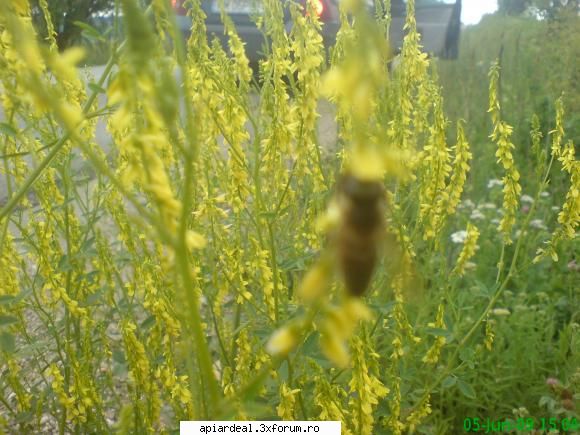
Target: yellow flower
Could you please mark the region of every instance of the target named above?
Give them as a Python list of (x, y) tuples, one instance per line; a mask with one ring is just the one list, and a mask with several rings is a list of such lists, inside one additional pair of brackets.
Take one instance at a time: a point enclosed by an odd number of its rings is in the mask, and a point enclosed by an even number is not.
[(306, 302), (311, 302), (319, 300), (326, 292), (330, 283), (330, 278), (331, 268), (328, 262), (321, 261), (313, 266), (305, 275), (297, 291), (297, 296)]
[(68, 49), (61, 54), (55, 53), (49, 57), (49, 65), (56, 77), (64, 81), (74, 82), (74, 81), (78, 80), (78, 74), (76, 66), (78, 62), (84, 58), (85, 54), (85, 49), (78, 47), (74, 47)]
[(467, 140), (466, 140), (462, 122), (457, 122), (457, 140), (455, 148), (455, 157), (453, 167), (453, 171), (449, 185), (447, 189), (447, 213), (452, 214), (455, 212), (456, 208), (460, 201), (464, 183), (465, 183), (469, 169), (469, 162), (472, 157)]
[(479, 232), (476, 226), (468, 222), (466, 233), (466, 235), (463, 248), (458, 258), (455, 268), (453, 269), (452, 274), (458, 275), (460, 276), (464, 274), (466, 266), (468, 260), (472, 258), (478, 248), (477, 243), (479, 236)]
[(346, 367), (350, 360), (347, 346), (347, 342), (352, 336), (356, 327), (360, 321), (367, 321), (372, 319), (372, 313), (360, 299), (355, 297), (349, 297), (340, 306), (329, 307), (326, 312), (320, 326), (321, 336), (320, 341), (323, 354), (339, 367)]
[(186, 242), (189, 249), (200, 249), (205, 247), (206, 245), (206, 241), (204, 237), (200, 234), (194, 231), (190, 230), (188, 230), (186, 234)]
[[(441, 351), (446, 342), (446, 338), (443, 336), (437, 336), (434, 343), (422, 359), (423, 362), (429, 364), (435, 364), (438, 362)], [(444, 320), (444, 304), (439, 304), (438, 311), (435, 323), (429, 323), (429, 327), (441, 329), (445, 329), (446, 328)]]
[(521, 187), (519, 183), (520, 174), (516, 168), (512, 153), (515, 146), (510, 139), (514, 128), (501, 120), (501, 116), (499, 99), (497, 95), (498, 91), (499, 71), (500, 69), (498, 60), (492, 66), (489, 74), (490, 78), (490, 85), (489, 89), (490, 103), (488, 112), (491, 113), (494, 126), (493, 132), (490, 136), (497, 144), (498, 148), (496, 154), (499, 163), (501, 163), (505, 171), (505, 175), (502, 180), (504, 185), (503, 190), (504, 195), (503, 204), (503, 215), (498, 228), (503, 235), (503, 240), (505, 244), (512, 244), (511, 233), (512, 228), (515, 223), (515, 215), (519, 205), (519, 199), (521, 192)]
[(284, 326), (273, 333), (266, 345), (266, 351), (273, 356), (284, 357), (294, 349), (298, 343), (298, 338), (297, 331), (293, 328), (289, 326)]
[(63, 102), (59, 108), (59, 115), (66, 126), (68, 130), (73, 131), (77, 128), (84, 118), (81, 111), (78, 108), (67, 102)]
[(280, 403), (276, 408), (278, 416), (283, 420), (296, 420), (296, 395), (302, 390), (298, 389), (290, 389), (286, 383), (282, 383), (280, 387)]
[(334, 334), (329, 330), (322, 333), (320, 340), (321, 349), (326, 357), (335, 364), (338, 368), (346, 368), (350, 362), (350, 358), (347, 347), (346, 342), (338, 336)]
[(362, 181), (373, 181), (382, 180), (384, 176), (384, 160), (383, 155), (373, 148), (367, 147), (363, 148), (361, 145), (360, 149), (355, 149), (350, 160), (350, 170), (353, 176)]

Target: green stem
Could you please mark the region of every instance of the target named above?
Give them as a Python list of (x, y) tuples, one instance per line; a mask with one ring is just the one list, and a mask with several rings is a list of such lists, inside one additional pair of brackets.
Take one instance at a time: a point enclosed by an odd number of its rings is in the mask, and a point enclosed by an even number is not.
[(271, 222), (267, 223), (268, 230), (272, 269), (273, 275), (273, 284), (275, 319), (275, 324), (278, 325), (279, 321), (279, 293), (278, 272), (278, 268), (276, 254), (276, 249), (273, 231)]
[[(190, 349), (197, 349), (197, 355), (200, 367), (200, 379), (207, 386), (209, 399), (209, 403), (205, 410), (206, 417), (214, 417), (219, 397), (219, 386), (213, 371), (212, 361), (208, 344), (203, 332), (203, 327), (200, 309), (200, 298), (195, 289), (190, 261), (190, 257), (186, 242), (186, 236), (192, 203), (193, 171), (193, 165), (197, 161), (198, 149), (197, 137), (195, 129), (193, 113), (191, 105), (192, 97), (192, 91), (190, 81), (184, 79), (186, 72), (186, 53), (174, 13), (168, 9), (169, 3), (165, 3), (174, 39), (176, 58), (182, 72), (182, 83), (186, 101), (185, 108), (186, 114), (185, 118), (186, 124), (185, 130), (187, 143), (185, 150), (184, 186), (182, 200), (182, 213), (179, 225), (179, 233), (176, 245), (176, 252), (177, 264), (183, 283), (187, 305), (189, 310), (184, 320), (188, 323), (193, 336), (195, 346)], [(189, 386), (194, 386), (192, 381)]]

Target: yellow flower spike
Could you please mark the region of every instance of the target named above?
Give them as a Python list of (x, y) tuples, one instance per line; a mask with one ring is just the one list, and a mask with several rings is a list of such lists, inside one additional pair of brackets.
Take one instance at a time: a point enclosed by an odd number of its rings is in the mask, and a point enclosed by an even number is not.
[(65, 125), (67, 129), (72, 131), (76, 129), (81, 122), (82, 122), (84, 118), (81, 111), (76, 107), (68, 102), (64, 102), (59, 108), (59, 115)]
[(321, 262), (313, 266), (307, 273), (303, 279), (300, 286), (297, 291), (297, 296), (306, 302), (312, 302), (317, 300), (324, 296), (328, 289), (330, 282), (331, 268), (328, 262), (321, 261)]
[(40, 52), (38, 46), (32, 41), (28, 40), (23, 43), (22, 50), (22, 54), (27, 67), (38, 76), (40, 76), (44, 70), (45, 66), (42, 62)]
[(320, 342), (321, 349), (324, 355), (339, 368), (347, 368), (350, 362), (350, 356), (347, 349), (346, 343), (330, 331), (326, 331), (321, 335)]
[(266, 350), (270, 355), (283, 358), (291, 352), (295, 348), (298, 343), (298, 334), (295, 327), (289, 326), (284, 326), (273, 333), (266, 345)]
[(498, 229), (502, 234), (504, 244), (508, 245), (512, 243), (511, 232), (516, 220), (516, 212), (518, 207), (521, 188), (519, 181), (520, 176), (515, 166), (512, 151), (515, 147), (511, 140), (513, 128), (501, 119), (500, 105), (498, 97), (498, 85), (500, 74), (500, 70), (499, 61), (496, 60), (492, 66), (489, 75), (490, 79), (489, 92), (489, 108), (494, 126), (494, 130), (490, 136), (492, 140), (496, 142), (498, 147), (496, 153), (497, 161), (501, 164), (505, 171), (505, 175), (502, 180), (504, 184), (503, 210), (504, 214), (502, 218)]
[[(487, 350), (491, 352), (492, 348), (495, 336), (492, 323), (493, 323), (493, 319), (488, 318), (485, 323), (485, 333), (484, 344)], [(509, 315), (509, 310), (508, 313)]]
[(330, 306), (325, 314), (325, 317), (322, 324), (322, 329), (332, 331), (332, 334), (341, 338), (341, 339), (348, 338), (351, 333), (351, 327), (350, 323), (345, 315), (344, 311), (342, 307)]
[(286, 383), (282, 383), (280, 387), (280, 396), (281, 398), (280, 403), (276, 408), (278, 416), (284, 420), (295, 420), (296, 414), (295, 415), (296, 403), (296, 395), (302, 390), (298, 389), (290, 389)]
[(350, 171), (354, 177), (361, 181), (375, 181), (383, 179), (385, 170), (382, 157), (378, 150), (374, 148), (366, 147), (364, 148), (360, 147), (359, 149), (355, 149), (351, 156), (350, 163)]
[(344, 304), (344, 312), (346, 316), (352, 323), (356, 325), (360, 321), (369, 321), (373, 319), (373, 315), (371, 311), (361, 299), (356, 297), (350, 297)]
[(372, 319), (372, 314), (365, 304), (357, 298), (349, 298), (339, 307), (330, 307), (327, 311), (321, 326), (321, 337), (320, 342), (321, 348), (326, 357), (338, 366), (343, 368), (349, 365), (350, 358), (347, 347), (347, 342), (352, 336), (358, 323), (362, 320), (368, 320)]
[(173, 212), (176, 216), (180, 213), (181, 209), (181, 203), (176, 199), (174, 197), (168, 185), (153, 184), (146, 186), (147, 191), (153, 195), (157, 201), (161, 203), (167, 210)]
[(207, 242), (205, 238), (200, 234), (194, 231), (190, 230), (188, 230), (186, 234), (186, 242), (187, 246), (190, 250), (195, 249), (201, 249), (205, 247)]
[(413, 157), (411, 153), (407, 150), (401, 150), (391, 147), (383, 151), (383, 170), (386, 175), (391, 175), (400, 179), (405, 180), (409, 179), (412, 174), (410, 169), (411, 161)]
[(343, 72), (343, 70), (337, 67), (333, 67), (325, 73), (322, 79), (321, 88), (321, 94), (327, 97), (332, 100), (337, 96), (341, 94), (340, 93), (345, 86), (345, 75)]
[[(435, 341), (426, 354), (422, 359), (423, 362), (427, 364), (436, 364), (439, 360), (440, 354), (443, 347), (446, 343), (446, 338), (442, 336), (438, 336)], [(444, 320), (444, 304), (439, 304), (437, 316), (435, 322), (431, 322), (427, 325), (432, 328), (447, 329)]]
[(370, 83), (363, 81), (356, 87), (351, 98), (352, 102), (352, 117), (360, 122), (365, 122), (369, 117), (372, 111), (373, 105), (372, 96), (373, 98), (373, 87)]
[(324, 214), (317, 219), (315, 227), (318, 232), (323, 233), (327, 233), (333, 230), (337, 227), (340, 222), (341, 212), (339, 205), (334, 197), (330, 202)]
[(466, 231), (467, 235), (462, 250), (459, 255), (455, 268), (452, 270), (452, 274), (455, 275), (462, 276), (465, 272), (465, 266), (468, 260), (472, 258), (478, 248), (477, 242), (480, 234), (478, 229), (474, 224), (468, 223)]
[[(113, 106), (125, 100), (127, 92), (126, 90), (127, 80), (127, 75), (122, 69), (114, 78), (111, 82), (107, 91), (107, 94), (109, 105)], [(126, 123), (123, 123), (124, 126)]]
[(49, 61), (49, 65), (55, 75), (59, 78), (66, 81), (72, 82), (78, 79), (78, 74), (76, 66), (85, 56), (85, 50), (80, 47), (73, 47), (68, 49), (61, 54), (51, 54)]
[(341, 5), (344, 9), (345, 12), (354, 14), (361, 10), (362, 5), (363, 7), (363, 2), (360, 0), (342, 0)]
[(16, 0), (12, 0), (12, 5), (16, 13), (22, 16), (30, 16), (29, 3), (28, 1)]

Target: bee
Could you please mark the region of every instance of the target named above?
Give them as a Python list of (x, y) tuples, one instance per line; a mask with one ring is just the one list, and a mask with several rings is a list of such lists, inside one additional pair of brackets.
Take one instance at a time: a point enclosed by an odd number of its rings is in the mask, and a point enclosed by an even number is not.
[(346, 172), (337, 182), (336, 202), (340, 216), (339, 224), (334, 237), (337, 254), (338, 268), (342, 275), (348, 294), (359, 297), (363, 295), (369, 286), (374, 270), (378, 261), (381, 241), (385, 233), (384, 216), (386, 201), (385, 189), (382, 183), (378, 181), (364, 181)]

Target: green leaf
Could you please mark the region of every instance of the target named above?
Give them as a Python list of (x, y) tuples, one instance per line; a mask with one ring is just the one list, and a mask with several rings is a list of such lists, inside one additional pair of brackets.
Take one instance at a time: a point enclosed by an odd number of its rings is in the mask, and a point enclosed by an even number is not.
[(371, 307), (379, 311), (380, 311), (380, 313), (384, 315), (388, 315), (392, 312), (394, 307), (396, 303), (393, 301), (389, 301), (389, 302), (379, 305), (371, 305)]
[(475, 280), (476, 289), (478, 290), (478, 295), (481, 296), (488, 296), (492, 294), (492, 289), (486, 285), (486, 284), (481, 281), (477, 280)]
[(470, 348), (464, 348), (460, 350), (459, 355), (460, 359), (464, 362), (472, 369), (473, 369), (475, 365), (474, 362), (475, 357), (475, 353), (474, 349)]
[(73, 24), (78, 27), (82, 29), (83, 33), (83, 36), (87, 37), (88, 39), (92, 39), (99, 40), (104, 42), (105, 38), (102, 36), (98, 30), (86, 23), (78, 21), (74, 21)]
[(12, 295), (0, 295), (0, 305), (8, 305), (15, 302), (16, 301), (16, 297)]
[(261, 211), (260, 216), (265, 218), (268, 219), (272, 220), (272, 219), (276, 218), (276, 213), (274, 212), (269, 212), (265, 211), (267, 212), (262, 212)]
[(25, 411), (18, 413), (15, 418), (15, 422), (18, 423), (30, 423), (30, 422), (33, 418), (33, 413), (30, 411)]
[(98, 94), (105, 94), (106, 92), (107, 91), (96, 83), (92, 82), (91, 81), (88, 85), (89, 89)]
[(105, 288), (106, 287), (101, 287), (94, 293), (93, 293), (86, 298), (80, 305), (80, 306), (85, 307), (87, 307), (101, 304), (103, 300), (102, 298)]
[(436, 336), (446, 337), (449, 335), (449, 331), (446, 329), (441, 328), (427, 327), (426, 329), (426, 333), (431, 335)]
[(309, 356), (320, 355), (318, 343), (319, 338), (320, 334), (317, 332), (312, 332), (307, 338), (302, 347), (302, 351), (305, 356)]
[(442, 388), (445, 389), (449, 388), (453, 386), (457, 383), (457, 378), (454, 376), (447, 376), (442, 382)]
[(126, 360), (124, 352), (120, 349), (114, 349), (112, 353), (113, 360), (118, 363), (121, 364), (125, 364), (126, 362)]
[(35, 356), (37, 351), (43, 351), (47, 349), (50, 345), (48, 342), (43, 340), (44, 341), (38, 341), (19, 347), (18, 352), (18, 356), (22, 358), (25, 357)]
[(0, 326), (7, 326), (18, 322), (18, 318), (14, 317), (15, 316), (4, 315), (0, 315)]
[(68, 272), (73, 270), (73, 267), (70, 262), (68, 255), (64, 254), (65, 255), (62, 255), (58, 265), (58, 270), (62, 272)]
[(457, 385), (462, 394), (466, 397), (471, 399), (475, 399), (476, 395), (475, 391), (472, 386), (465, 382), (459, 379), (457, 379)]
[(10, 354), (14, 353), (15, 349), (15, 340), (13, 335), (6, 331), (5, 331), (1, 333), (0, 334), (0, 350)]
[(32, 289), (26, 289), (28, 290), (23, 290), (22, 292), (15, 296), (14, 302), (20, 302), (22, 301), (30, 295), (32, 294)]
[(147, 319), (142, 322), (139, 329), (142, 331), (144, 331), (148, 330), (155, 325), (156, 321), (155, 317), (153, 316), (149, 316)]
[(12, 126), (6, 123), (2, 122), (0, 122), (0, 133), (4, 134), (4, 135), (12, 137), (16, 137), (18, 133)]

